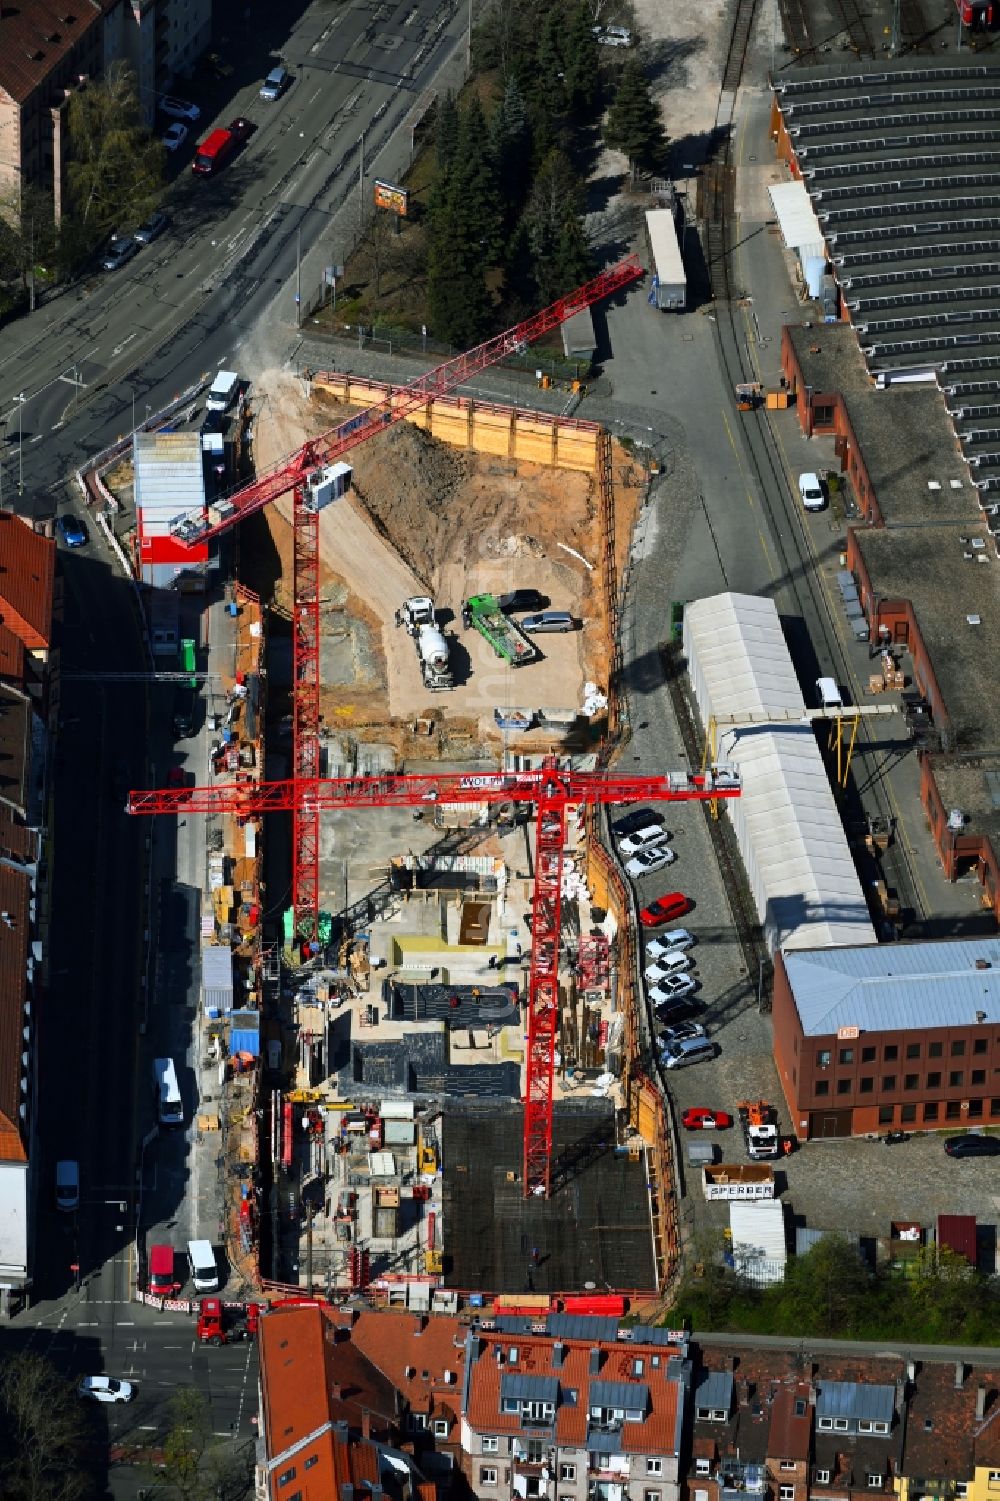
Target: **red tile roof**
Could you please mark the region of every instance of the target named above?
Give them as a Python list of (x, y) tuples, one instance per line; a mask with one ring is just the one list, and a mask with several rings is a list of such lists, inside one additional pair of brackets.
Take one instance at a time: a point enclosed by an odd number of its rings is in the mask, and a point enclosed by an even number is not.
[(19, 684), (23, 682), (25, 649), (20, 639), (6, 626), (0, 623), (0, 678), (15, 681)]
[(29, 928), (30, 881), (28, 875), (0, 863), (0, 911), (4, 915), (0, 923), (0, 1162), (26, 1162), (27, 1155), (19, 1107), (26, 1097), (21, 1090), (24, 1015), (26, 992), (26, 963)]
[[(46, 649), (51, 645), (56, 546), (55, 541), (35, 532), (29, 524), (11, 512), (0, 511), (0, 622), (13, 632), (28, 650)], [(0, 21), (0, 56), (4, 55), (3, 32), (6, 21)]]
[[(680, 1373), (667, 1371), (668, 1361), (682, 1352), (674, 1346), (646, 1346), (637, 1341), (594, 1344), (589, 1341), (562, 1340), (562, 1364), (553, 1364), (555, 1340), (552, 1336), (517, 1335), (481, 1332), (479, 1337), (481, 1352), (473, 1367), (470, 1381), (467, 1417), (470, 1426), (482, 1434), (514, 1435), (521, 1432), (521, 1416), (502, 1412), (501, 1384), (504, 1374), (556, 1378), (562, 1390), (574, 1389), (578, 1394), (575, 1403), (561, 1402), (556, 1407), (555, 1437), (560, 1446), (585, 1447), (587, 1433), (591, 1382), (641, 1384), (648, 1389), (650, 1405), (642, 1422), (626, 1422), (621, 1429), (621, 1451), (669, 1455), (677, 1454), (680, 1444), (678, 1416), (682, 1406)], [(596, 1347), (602, 1351), (601, 1369), (594, 1375), (590, 1369), (591, 1350)], [(643, 1360), (642, 1375), (632, 1374), (635, 1360)], [(517, 1364), (509, 1364), (510, 1347), (517, 1347)], [(659, 1357), (659, 1365), (653, 1366), (653, 1357)]]
[(413, 1411), (426, 1413), (444, 1408), (458, 1419), (464, 1364), (465, 1329), (456, 1318), (440, 1316), (424, 1318), (412, 1313), (392, 1311), (382, 1312), (362, 1311), (351, 1329), (352, 1340), (368, 1359), (402, 1395)]
[(25, 101), (94, 26), (100, 23), (102, 9), (111, 8), (106, 0), (103, 5), (94, 0), (18, 0), (17, 5), (0, 6), (0, 88), (19, 104)]
[(813, 1411), (810, 1384), (803, 1382), (780, 1387), (775, 1394), (771, 1408), (771, 1420), (768, 1441), (768, 1456), (780, 1460), (805, 1460), (809, 1459)]
[[(971, 1481), (976, 1464), (990, 1466), (1000, 1454), (1000, 1420), (994, 1421), (1000, 1413), (1000, 1371), (963, 1364), (961, 1371), (961, 1385), (956, 1385), (956, 1362), (919, 1362), (914, 1381), (908, 1384), (909, 1404), (902, 1468), (904, 1474), (913, 1477), (941, 1476), (960, 1481)], [(984, 1410), (982, 1420), (975, 1417), (980, 1387), (984, 1388)]]

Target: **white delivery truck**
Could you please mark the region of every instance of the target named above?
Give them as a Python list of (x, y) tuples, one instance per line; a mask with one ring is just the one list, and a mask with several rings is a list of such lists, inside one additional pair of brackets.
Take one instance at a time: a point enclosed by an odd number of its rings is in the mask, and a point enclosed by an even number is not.
[(153, 1066), (154, 1085), (157, 1101), (157, 1117), (160, 1126), (174, 1126), (183, 1124), (183, 1106), (173, 1058), (155, 1058)]
[(191, 1267), (191, 1275), (195, 1291), (209, 1293), (219, 1290), (219, 1275), (214, 1251), (209, 1241), (197, 1239), (188, 1241), (188, 1255)]
[(209, 390), (206, 401), (206, 409), (211, 412), (222, 412), (227, 410), (235, 398), (239, 388), (239, 377), (236, 372), (228, 371), (220, 371), (215, 378)]

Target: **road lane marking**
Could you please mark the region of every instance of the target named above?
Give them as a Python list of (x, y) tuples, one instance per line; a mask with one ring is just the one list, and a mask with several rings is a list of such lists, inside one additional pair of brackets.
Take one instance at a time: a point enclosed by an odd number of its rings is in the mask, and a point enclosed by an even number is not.
[(137, 336), (137, 331), (133, 331), (119, 344), (115, 346), (112, 352), (113, 357), (118, 357), (132, 340)]

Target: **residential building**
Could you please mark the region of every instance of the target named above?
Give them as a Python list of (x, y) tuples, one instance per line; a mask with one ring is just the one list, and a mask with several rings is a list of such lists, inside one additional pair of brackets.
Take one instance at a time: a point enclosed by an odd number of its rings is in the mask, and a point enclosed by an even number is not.
[(31, 1282), (34, 1210), (39, 1188), (36, 1172), (35, 1105), (37, 1086), (37, 1007), (42, 988), (49, 887), (45, 829), (47, 813), (49, 745), (58, 709), (58, 671), (53, 645), (53, 617), (61, 600), (54, 541), (11, 513), (0, 511), (0, 896), (0, 1317), (7, 1317), (23, 1303)]
[(212, 0), (35, 0), (18, 0), (18, 5), (0, 5), (0, 202), (17, 199), (23, 187), (32, 183), (53, 194), (58, 222), (64, 202), (67, 137), (66, 104), (72, 92), (90, 79), (99, 77), (114, 60), (124, 62), (134, 74), (143, 118), (152, 127), (158, 99), (172, 87), (175, 79), (189, 73), (211, 41)]
[(937, 1363), (911, 1361), (908, 1367), (908, 1399), (907, 1432), (898, 1492), (901, 1501), (995, 1501), (1000, 1494), (1000, 1372), (955, 1361)]
[(956, 1131), (1000, 1120), (1000, 1097), (995, 1083), (1000, 1062), (1000, 939), (980, 939), (807, 950), (776, 954), (773, 1001), (773, 1043), (775, 1060), (795, 1133), (801, 1137), (842, 1136), (898, 1130), (949, 1128)]

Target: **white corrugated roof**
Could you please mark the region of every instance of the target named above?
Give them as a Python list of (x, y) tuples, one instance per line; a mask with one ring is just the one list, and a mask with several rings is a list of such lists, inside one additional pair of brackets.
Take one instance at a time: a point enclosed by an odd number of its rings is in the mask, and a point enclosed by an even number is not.
[(203, 460), (199, 433), (136, 433), (134, 442), (135, 478), (135, 503), (137, 512), (143, 512), (146, 523), (159, 515), (165, 520), (181, 512), (203, 507), (205, 503)]
[(669, 208), (646, 211), (647, 229), (657, 275), (661, 284), (685, 283), (685, 274), (673, 212)]
[(693, 690), (704, 724), (716, 718), (718, 759), (737, 762), (743, 777), (743, 796), (726, 804), (770, 950), (873, 944), (876, 937), (813, 729), (805, 714), (805, 706), (773, 601), (755, 596), (725, 594), (687, 604), (684, 614), (684, 645)]
[(823, 253), (823, 235), (811, 204), (808, 192), (803, 182), (795, 181), (767, 187), (785, 244), (790, 249), (795, 249), (818, 242), (821, 248), (819, 254)]
[(787, 1254), (784, 1223), (783, 1206), (780, 1200), (734, 1201), (730, 1203), (730, 1226), (734, 1252), (739, 1249), (742, 1253), (779, 1261), (784, 1260)]

